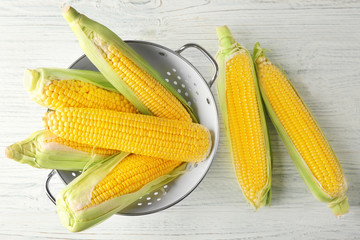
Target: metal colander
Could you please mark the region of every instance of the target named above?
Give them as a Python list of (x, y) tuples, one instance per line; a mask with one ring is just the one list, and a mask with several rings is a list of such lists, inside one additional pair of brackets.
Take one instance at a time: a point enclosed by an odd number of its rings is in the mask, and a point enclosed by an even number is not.
[[(216, 62), (207, 51), (197, 44), (187, 44), (175, 51), (153, 43), (141, 41), (126, 41), (133, 49), (153, 66), (163, 77), (168, 82), (179, 92), (193, 109), (201, 124), (207, 127), (211, 131), (213, 145), (209, 157), (204, 161), (194, 164), (188, 164), (188, 171), (170, 183), (142, 197), (122, 211), (118, 214), (131, 215), (140, 215), (152, 213), (163, 210), (174, 205), (183, 199), (195, 189), (205, 176), (211, 164), (216, 153), (219, 141), (219, 124), (217, 108), (214, 98), (210, 90), (211, 85), (214, 83), (218, 70)], [(210, 81), (207, 83), (197, 69), (188, 61), (179, 54), (187, 48), (194, 48), (198, 50), (208, 58), (214, 68), (214, 75)], [(57, 173), (66, 185), (82, 172), (74, 171), (53, 170), (49, 175), (45, 184), (45, 189), (48, 196), (55, 204), (55, 199), (49, 189), (50, 179)], [(84, 55), (74, 62), (70, 68), (90, 70), (97, 70), (95, 66), (90, 62), (88, 58)]]

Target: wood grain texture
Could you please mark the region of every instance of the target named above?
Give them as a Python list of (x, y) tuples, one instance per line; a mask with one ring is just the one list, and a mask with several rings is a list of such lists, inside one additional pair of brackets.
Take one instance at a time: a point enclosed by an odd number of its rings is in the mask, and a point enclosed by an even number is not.
[[(262, 0), (226, 1), (198, 0), (188, 1), (142, 0), (123, 1), (117, 0), (74, 0), (68, 1), (2, 0), (0, 10), (0, 151), (1, 155), (0, 168), (0, 239), (360, 239), (360, 70), (360, 1), (327, 1), (283, 1)], [(124, 38), (151, 41), (175, 49), (189, 42), (198, 43), (215, 56), (217, 49), (216, 26), (227, 24), (238, 41), (250, 50), (256, 41), (273, 52), (268, 55), (273, 62), (282, 66), (316, 117), (342, 164), (349, 183), (348, 195), (351, 208), (350, 213), (340, 218), (335, 218), (325, 204), (316, 201), (300, 178), (274, 128), (269, 125), (273, 156), (272, 206), (255, 212), (246, 204), (236, 181), (221, 121), (221, 140), (218, 152), (209, 173), (196, 190), (180, 203), (162, 212), (138, 217), (115, 216), (103, 223), (82, 233), (69, 233), (59, 222), (54, 205), (46, 197), (43, 185), (49, 171), (34, 169), (7, 159), (3, 156), (5, 147), (28, 136), (32, 132), (43, 127), (40, 119), (45, 110), (31, 101), (23, 87), (22, 76), (25, 68), (48, 67), (67, 67), (82, 54), (75, 37), (61, 16), (61, 7), (65, 4), (70, 4), (89, 16), (106, 25)], [(188, 51), (183, 54), (198, 68), (206, 79), (210, 79), (212, 70), (207, 61), (195, 51)], [(55, 178), (53, 192), (58, 191), (62, 186), (60, 180)]]

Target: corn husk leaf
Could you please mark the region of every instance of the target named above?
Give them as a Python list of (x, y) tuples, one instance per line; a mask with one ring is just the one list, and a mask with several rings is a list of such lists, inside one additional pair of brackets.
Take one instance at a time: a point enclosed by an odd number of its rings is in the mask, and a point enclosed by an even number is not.
[(109, 29), (103, 25), (90, 19), (84, 15), (79, 13), (73, 8), (69, 6), (65, 6), (63, 9), (63, 13), (64, 17), (68, 22), (71, 28), (77, 37), (81, 47), (87, 56), (111, 84), (133, 104), (138, 110), (144, 114), (151, 115), (151, 113), (148, 109), (131, 90), (127, 85), (113, 70), (103, 57), (97, 46), (91, 41), (95, 38), (99, 39), (121, 50), (122, 54), (131, 59), (134, 63), (147, 72), (158, 81), (179, 100), (188, 111), (194, 121), (198, 122), (192, 109), (181, 95), (167, 83), (153, 67), (138, 54), (127, 44), (122, 39)]
[(39, 130), (30, 135), (27, 139), (17, 142), (6, 148), (6, 153), (7, 157), (20, 163), (29, 165), (36, 168), (80, 171), (89, 163), (93, 165), (105, 160), (109, 156), (96, 154), (92, 154), (74, 149), (54, 142), (48, 143), (43, 141), (47, 139), (57, 137), (47, 130)]
[[(336, 216), (341, 215), (347, 213), (349, 208), (348, 199), (345, 194), (347, 187), (346, 179), (344, 174), (344, 181), (346, 185), (345, 191), (340, 193), (335, 197), (329, 196), (324, 190), (313, 174), (300, 154), (288, 135), (276, 114), (272, 106), (267, 97), (267, 93), (259, 80), (259, 85), (262, 97), (269, 116), (272, 121), (290, 156), (294, 164), (305, 183), (312, 193), (318, 200), (323, 202), (328, 203), (328, 205)], [(253, 54), (253, 59), (255, 63), (259, 57), (264, 57), (268, 61), (269, 61), (265, 55), (265, 49), (261, 48), (259, 43), (255, 43)], [(318, 126), (318, 124), (314, 117), (311, 113), (309, 108), (304, 104), (308, 111), (312, 116)], [(294, 87), (289, 80), (288, 79), (289, 83), (295, 91), (298, 96), (299, 95)], [(289, 79), (284, 72), (282, 73)], [(321, 132), (325, 138), (324, 134)], [(254, 65), (257, 67), (257, 64)]]
[(88, 208), (82, 209), (91, 202), (91, 193), (96, 184), (106, 177), (115, 166), (126, 157), (130, 153), (123, 153), (123, 152), (109, 158), (105, 161), (93, 166), (89, 168), (62, 190), (57, 196), (56, 205), (57, 203), (57, 211), (62, 224), (71, 232), (76, 232), (84, 230), (107, 219), (114, 214), (119, 212), (134, 202), (142, 196), (166, 184), (185, 172), (186, 168), (186, 164), (182, 164), (178, 167), (168, 174), (160, 177), (145, 185), (139, 190), (135, 192), (117, 197), (106, 201), (100, 204)]
[[(218, 64), (219, 68), (219, 73), (216, 81), (220, 107), (225, 127), (227, 139), (230, 147), (231, 154), (233, 154), (233, 147), (230, 139), (230, 135), (228, 122), (228, 118), (226, 96), (226, 62), (241, 50), (246, 52), (251, 57), (247, 50), (239, 45), (240, 44), (235, 41), (230, 31), (227, 26), (217, 27), (217, 32), (219, 40), (219, 50), (216, 56), (216, 60)], [(257, 100), (259, 107), (261, 122), (266, 149), (267, 167), (267, 172), (268, 176), (267, 183), (259, 194), (260, 196), (257, 202), (254, 202), (246, 198), (245, 193), (244, 196), (248, 203), (256, 209), (262, 206), (266, 205), (270, 205), (271, 201), (271, 152), (270, 145), (266, 123), (260, 93), (258, 88), (258, 84), (256, 80), (256, 75), (255, 70), (253, 64), (252, 67), (256, 92)]]

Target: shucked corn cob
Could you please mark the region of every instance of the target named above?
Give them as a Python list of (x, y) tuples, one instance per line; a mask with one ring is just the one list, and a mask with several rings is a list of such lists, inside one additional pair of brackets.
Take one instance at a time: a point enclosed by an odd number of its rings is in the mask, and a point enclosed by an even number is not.
[(338, 160), (316, 121), (307, 107), (284, 73), (269, 61), (258, 42), (254, 49), (254, 61), (256, 66), (261, 92), (267, 109), (272, 120), (288, 151), (292, 158), (294, 163), (305, 182), (312, 192), (319, 200), (327, 203), (335, 215), (341, 215), (347, 212), (349, 207), (347, 198), (345, 195), (347, 188), (347, 184), (344, 173)]
[(186, 165), (176, 161), (170, 161), (149, 157), (125, 153), (120, 153), (103, 162), (89, 168), (62, 190), (58, 195), (56, 201), (58, 214), (63, 225), (69, 230), (73, 232), (81, 231), (94, 225), (102, 221), (125, 208), (145, 194), (154, 190), (166, 184), (185, 172)]
[(269, 143), (266, 124), (255, 72), (250, 54), (234, 40), (228, 28), (225, 26), (217, 28), (217, 33), (219, 38), (220, 48), (216, 57), (219, 67), (219, 75), (217, 81), (217, 87), (220, 104), (230, 146), (234, 165), (237, 178), (244, 195), (248, 202), (256, 209), (264, 205), (270, 204), (271, 172), (271, 163)]
[(72, 170), (70, 171), (82, 170), (90, 161), (95, 164), (105, 160), (108, 156), (97, 152), (97, 148), (94, 148), (92, 153), (89, 153), (71, 148), (63, 144), (51, 141), (53, 139), (58, 137), (47, 130), (41, 130), (33, 133), (27, 139), (13, 144), (7, 147), (5, 152), (7, 157), (21, 163), (29, 165), (36, 168), (54, 169), (63, 170)]
[(28, 69), (25, 71), (24, 84), (34, 101), (41, 105), (52, 109), (56, 109), (64, 107), (76, 107), (99, 108), (119, 111), (124, 112), (138, 113), (139, 111), (122, 95), (118, 93), (110, 87), (104, 88), (101, 83), (107, 82), (101, 73), (83, 70), (65, 69), (60, 69), (40, 68), (33, 70)]
[(66, 6), (63, 10), (64, 18), (69, 22), (70, 26), (77, 37), (83, 50), (92, 62), (115, 88), (134, 104), (143, 114), (150, 114), (164, 118), (188, 121), (196, 120), (185, 100), (147, 63), (132, 49), (110, 30), (104, 26), (88, 18), (84, 15), (80, 14), (73, 8)]
[(199, 124), (182, 121), (165, 119), (147, 115), (126, 113), (100, 109), (72, 108), (64, 108), (56, 111), (48, 112), (44, 120), (46, 127), (52, 132), (58, 136), (69, 140), (98, 147), (112, 149), (171, 160), (180, 161), (196, 162), (204, 160), (209, 153), (211, 146), (211, 139), (209, 130)]

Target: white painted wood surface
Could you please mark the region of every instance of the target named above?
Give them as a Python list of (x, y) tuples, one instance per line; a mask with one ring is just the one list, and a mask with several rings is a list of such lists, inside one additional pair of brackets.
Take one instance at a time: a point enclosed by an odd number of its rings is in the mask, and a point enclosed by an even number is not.
[[(141, 0), (125, 1), (113, 0), (105, 1), (101, 0), (93, 1), (78, 0), (70, 1), (1, 0), (0, 11), (0, 166), (0, 239), (356, 239), (360, 238), (360, 37), (360, 1), (343, 1), (275, 1), (265, 0), (223, 1), (201, 0), (185, 1)], [(4, 158), (4, 150), (7, 145), (25, 138), (32, 132), (42, 127), (41, 117), (45, 110), (31, 101), (23, 87), (22, 76), (25, 68), (48, 67), (67, 67), (82, 53), (74, 36), (61, 15), (61, 6), (68, 2), (80, 11), (105, 24), (125, 39), (133, 39), (151, 41), (175, 49), (188, 42), (198, 43), (214, 55), (217, 50), (216, 26), (227, 24), (239, 42), (251, 50), (255, 41), (260, 41), (264, 47), (273, 51), (269, 56), (274, 62), (281, 65), (313, 112), (341, 162), (349, 183), (348, 195), (351, 208), (350, 213), (341, 218), (336, 219), (326, 205), (315, 200), (299, 176), (274, 129), (271, 125), (270, 132), (273, 156), (272, 206), (255, 212), (246, 204), (236, 181), (232, 167), (222, 125), (221, 143), (215, 160), (205, 179), (193, 193), (177, 205), (159, 213), (137, 217), (116, 216), (97, 226), (81, 233), (69, 233), (59, 222), (54, 205), (46, 197), (43, 185), (49, 170), (37, 170)], [(209, 64), (195, 52), (190, 51), (185, 54), (203, 74), (208, 80), (212, 73)], [(55, 191), (62, 187), (60, 180), (54, 179)]]

